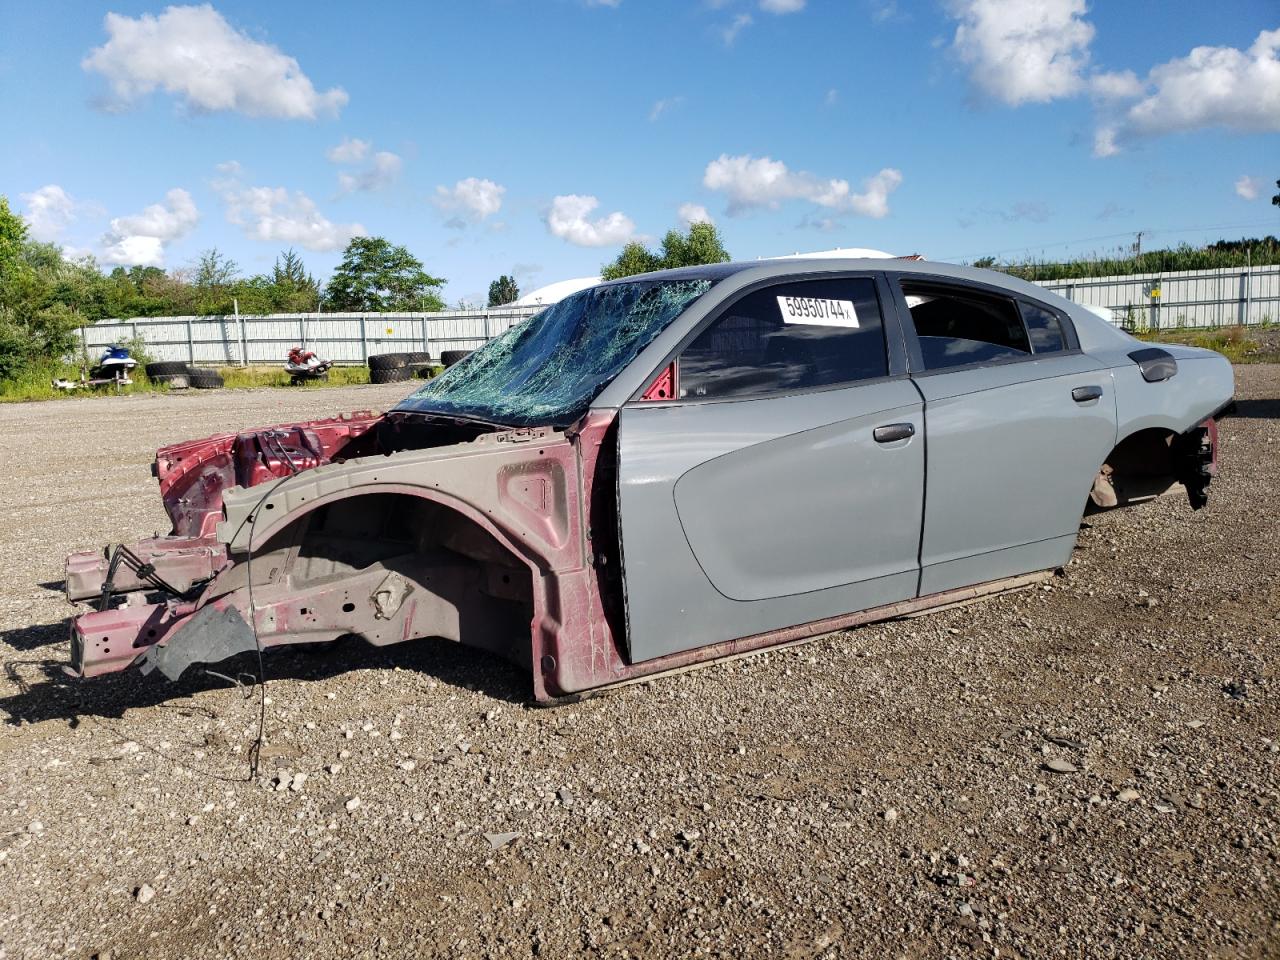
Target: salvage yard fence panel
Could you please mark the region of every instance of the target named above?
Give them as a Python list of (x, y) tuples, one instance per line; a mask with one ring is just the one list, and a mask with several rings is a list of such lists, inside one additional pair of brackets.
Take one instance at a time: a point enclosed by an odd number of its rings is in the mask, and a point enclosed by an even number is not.
[(431, 313), (326, 313), (165, 317), (102, 321), (84, 329), (84, 343), (90, 353), (115, 343), (139, 339), (153, 359), (216, 366), (283, 363), (290, 348), (299, 345), (341, 365), (363, 365), (371, 355), (398, 352), (425, 352), (438, 360), (443, 350), (473, 350), (541, 309), (532, 307), (475, 311), (447, 311)]
[(1111, 308), (1115, 323), (1128, 329), (1216, 328), (1225, 326), (1273, 323), (1280, 320), (1280, 266), (1246, 267), (1048, 281), (1039, 284), (1069, 300), (1085, 305)]
[[(339, 364), (356, 365), (379, 353), (422, 351), (438, 360), (443, 350), (472, 350), (542, 309), (536, 306), (422, 313), (326, 313), (169, 317), (105, 320), (84, 329), (85, 346), (91, 353), (110, 344), (139, 339), (154, 359), (208, 365), (282, 364), (291, 346), (302, 346)], [(1271, 323), (1280, 320), (1280, 266), (1269, 266), (1046, 281), (1040, 285), (1080, 304), (1110, 308), (1115, 323), (1128, 329), (1200, 328)]]

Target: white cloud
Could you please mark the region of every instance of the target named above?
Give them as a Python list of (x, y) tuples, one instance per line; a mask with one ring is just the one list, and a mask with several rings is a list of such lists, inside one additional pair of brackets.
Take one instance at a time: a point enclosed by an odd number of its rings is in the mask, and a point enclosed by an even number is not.
[(824, 105), (828, 107), (835, 106), (839, 100), (839, 91), (835, 88), (829, 88), (824, 97)]
[(688, 202), (679, 205), (678, 214), (680, 221), (687, 225), (701, 222), (713, 225), (714, 221), (705, 206)]
[[(340, 192), (347, 193), (359, 191), (366, 192), (382, 189), (392, 184), (399, 176), (403, 168), (403, 161), (400, 156), (389, 151), (380, 151), (373, 154), (369, 166), (362, 171), (338, 173), (338, 181)], [(353, 165), (363, 162), (370, 154), (372, 147), (371, 141), (346, 136), (342, 142), (326, 150), (325, 155), (330, 162), (341, 165)]]
[(453, 187), (437, 186), (433, 204), (443, 212), (452, 212), (458, 214), (445, 223), (451, 228), (462, 229), (469, 223), (479, 222), (497, 213), (501, 208), (506, 187), (490, 180), (473, 177), (458, 180)]
[(310, 250), (323, 252), (341, 250), (352, 237), (366, 235), (366, 229), (359, 223), (335, 224), (323, 215), (312, 200), (302, 191), (290, 191), (283, 187), (245, 187), (235, 181), (215, 184), (221, 191), (228, 221), (241, 227), (247, 237), (263, 241), (300, 246)]
[(975, 86), (988, 96), (1013, 106), (1029, 102), (1044, 102), (1076, 94), (1084, 88), (1083, 71), (1089, 59), (1089, 47), (1094, 35), (1094, 27), (1083, 19), (1086, 9), (1085, 0), (951, 0), (949, 11), (959, 21), (952, 46), (961, 61), (970, 68), (970, 77)]
[(379, 151), (373, 156), (371, 165), (367, 169), (354, 173), (340, 173), (338, 177), (339, 187), (342, 192), (365, 191), (373, 191), (387, 187), (397, 179), (403, 168), (403, 161), (398, 155), (387, 151)]
[(235, 29), (209, 4), (198, 6), (170, 6), (159, 15), (144, 14), (136, 18), (108, 12), (104, 24), (109, 40), (94, 50), (81, 62), (84, 69), (102, 74), (109, 83), (116, 107), (126, 106), (160, 88), (180, 98), (186, 106), (196, 112), (237, 111), (251, 116), (314, 119), (318, 115), (334, 115), (348, 102), (348, 95), (340, 87), (319, 93), (295, 60), (271, 44), (258, 41)]
[(162, 266), (164, 262), (164, 243), (158, 238), (143, 236), (124, 236), (111, 239), (105, 237), (102, 258), (103, 263), (127, 266)]
[(650, 122), (656, 121), (665, 112), (680, 105), (685, 99), (681, 94), (673, 97), (660, 99), (653, 104), (649, 113), (649, 118)]
[(899, 12), (897, 5), (896, 0), (883, 0), (873, 4), (872, 15), (872, 21), (878, 24), (885, 22), (898, 16)]
[(345, 137), (342, 142), (326, 150), (326, 156), (329, 161), (338, 164), (349, 164), (361, 162), (368, 153), (371, 147), (371, 142), (357, 138)]
[(168, 191), (163, 202), (150, 205), (138, 214), (112, 219), (103, 240), (103, 261), (110, 264), (152, 266), (162, 266), (167, 246), (190, 232), (199, 221), (199, 212), (191, 195), (185, 189), (175, 188)]
[(1252, 201), (1257, 199), (1260, 193), (1265, 187), (1265, 182), (1260, 178), (1242, 175), (1235, 181), (1234, 186), (1236, 195), (1243, 199)]
[(26, 205), (26, 218), (32, 238), (41, 242), (51, 242), (57, 240), (66, 228), (76, 217), (78, 204), (60, 185), (48, 184), (31, 193), (21, 194), (21, 198)]
[(786, 14), (798, 12), (804, 9), (807, 0), (760, 0), (760, 8), (767, 12), (775, 14)]
[(1229, 47), (1196, 47), (1186, 56), (1155, 66), (1149, 73), (1136, 101), (1123, 111), (1117, 121), (1113, 141), (1121, 144), (1135, 139), (1216, 127), (1239, 132), (1280, 132), (1280, 29), (1261, 32), (1247, 51)]
[(231, 176), (239, 176), (243, 171), (243, 167), (238, 161), (230, 160), (216, 164), (216, 170), (221, 173)]
[(749, 26), (754, 22), (754, 18), (748, 13), (741, 13), (736, 15), (729, 25), (721, 30), (721, 36), (726, 46), (732, 46), (743, 29)]
[(1133, 71), (1126, 70), (1117, 72), (1105, 72), (1096, 74), (1089, 79), (1090, 92), (1101, 100), (1120, 100), (1133, 98), (1141, 95), (1144, 89), (1142, 83)]
[(593, 221), (587, 218), (600, 204), (595, 196), (573, 195), (561, 195), (554, 198), (545, 218), (549, 232), (553, 235), (575, 245), (589, 247), (611, 246), (623, 243), (635, 237), (635, 223), (621, 212), (614, 212)]
[(1093, 155), (1102, 158), (1113, 156), (1119, 153), (1121, 148), (1116, 143), (1117, 130), (1112, 126), (1102, 126), (1097, 129), (1094, 136)]
[(589, 7), (602, 7), (617, 8), (620, 4), (622, 0), (585, 0), (585, 5)]
[(801, 198), (823, 207), (873, 218), (882, 218), (889, 212), (888, 197), (902, 182), (902, 174), (894, 168), (886, 168), (864, 181), (862, 193), (853, 193), (847, 180), (834, 178), (824, 179), (802, 171), (791, 172), (784, 163), (767, 157), (757, 158), (749, 155), (731, 156), (723, 155), (709, 163), (704, 173), (703, 183), (708, 189), (724, 192), (729, 198), (728, 212), (732, 216), (760, 206), (775, 209), (783, 202)]

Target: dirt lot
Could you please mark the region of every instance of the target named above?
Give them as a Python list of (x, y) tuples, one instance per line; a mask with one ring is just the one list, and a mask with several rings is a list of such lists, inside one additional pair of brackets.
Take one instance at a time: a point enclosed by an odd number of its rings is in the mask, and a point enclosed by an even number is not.
[[(59, 679), (68, 610), (58, 590), (66, 552), (167, 527), (147, 466), (156, 445), (201, 434), (393, 402), (404, 386), (111, 399), (0, 407), (0, 657), (0, 958), (568, 956), (749, 956), (1280, 957), (1280, 723), (1275, 658), (1280, 630), (1280, 365), (1239, 368), (1240, 415), (1222, 424), (1224, 471), (1204, 512), (1173, 499), (1093, 519), (1065, 576), (1034, 590), (918, 619), (878, 625), (552, 710), (527, 708), (528, 681), (517, 671), (477, 653), (430, 641), (378, 652), (357, 643), (322, 657), (283, 652), (269, 657), (263, 776), (246, 781), (246, 758), (258, 727), (257, 695), (203, 673), (176, 686), (135, 672), (78, 684)], [(1051, 760), (1066, 760), (1076, 772), (1049, 772)]]

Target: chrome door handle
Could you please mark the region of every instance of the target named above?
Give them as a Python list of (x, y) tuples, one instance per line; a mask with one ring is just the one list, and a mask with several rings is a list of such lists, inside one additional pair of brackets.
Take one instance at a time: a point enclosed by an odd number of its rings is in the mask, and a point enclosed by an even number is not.
[(888, 443), (913, 437), (915, 430), (913, 423), (894, 423), (875, 428), (873, 432), (874, 440), (879, 443)]
[(1094, 385), (1077, 387), (1072, 390), (1072, 399), (1078, 403), (1084, 403), (1100, 399), (1103, 395), (1103, 391), (1102, 387)]

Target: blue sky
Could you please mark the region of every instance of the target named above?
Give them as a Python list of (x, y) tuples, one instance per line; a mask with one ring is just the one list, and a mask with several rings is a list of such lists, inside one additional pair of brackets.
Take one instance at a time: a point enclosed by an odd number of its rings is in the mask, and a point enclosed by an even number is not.
[(654, 240), (692, 216), (713, 218), (737, 259), (857, 245), (942, 258), (1052, 256), (1114, 249), (1144, 229), (1144, 246), (1280, 231), (1280, 213), (1268, 203), (1280, 170), (1280, 13), (1273, 1), (1096, 3), (1070, 0), (514, 0), (328, 6), (290, 2), (174, 6), (53, 1), (0, 7), (0, 189), (44, 238), (109, 264), (140, 262), (180, 268), (211, 245), (230, 253), (246, 273), (267, 269), (280, 249), (293, 245), (318, 277), (326, 278), (350, 235), (368, 232), (406, 245), (448, 284), (447, 300), (480, 299), (496, 275), (514, 272), (523, 288), (596, 272), (629, 237)]

